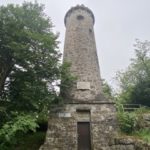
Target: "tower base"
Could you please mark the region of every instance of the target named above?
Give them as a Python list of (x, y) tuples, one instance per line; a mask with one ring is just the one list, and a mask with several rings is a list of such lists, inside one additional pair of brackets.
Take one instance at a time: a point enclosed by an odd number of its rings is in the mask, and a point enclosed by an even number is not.
[(116, 116), (116, 112), (115, 107), (113, 103), (103, 102), (95, 102), (97, 101), (90, 103), (75, 103), (65, 104), (65, 105), (61, 107), (53, 108), (53, 109), (49, 117), (48, 129), (45, 142), (44, 145), (41, 146), (40, 150), (101, 150), (105, 147), (108, 147), (111, 139), (116, 133), (117, 125)]

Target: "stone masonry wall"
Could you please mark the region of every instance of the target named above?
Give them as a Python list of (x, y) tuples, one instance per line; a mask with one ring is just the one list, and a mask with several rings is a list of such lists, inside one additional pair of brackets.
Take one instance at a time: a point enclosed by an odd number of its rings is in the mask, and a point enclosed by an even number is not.
[[(49, 119), (48, 132), (47, 130), (46, 140), (44, 144), (41, 148), (40, 150), (77, 150), (77, 141), (78, 137), (77, 132), (77, 122), (82, 121), (88, 121), (90, 122), (91, 130), (91, 138), (92, 150), (99, 150), (103, 147), (109, 146), (108, 145), (111, 136), (115, 135), (116, 127), (117, 127), (115, 117), (115, 110), (113, 105), (111, 104), (67, 104), (66, 106), (60, 109), (59, 109), (53, 113), (50, 114), (52, 114)], [(90, 114), (80, 114), (80, 111), (77, 110), (90, 110)]]
[[(82, 104), (67, 104), (62, 107), (58, 107), (54, 108), (52, 112), (50, 114), (47, 133), (44, 145), (41, 146), (40, 150), (77, 150), (78, 148), (77, 122), (90, 122), (91, 130), (91, 143), (92, 149), (90, 150), (150, 150), (150, 144), (144, 142), (140, 140), (129, 138), (131, 137), (119, 137), (117, 133), (118, 129), (116, 117), (116, 111), (114, 105), (110, 103), (106, 104), (102, 103), (98, 103), (94, 102), (96, 103)], [(86, 113), (86, 112), (90, 112), (91, 113)]]
[(134, 139), (130, 137), (120, 137), (116, 138), (116, 137), (114, 138), (110, 141), (109, 146), (104, 148), (103, 150), (150, 150), (150, 142), (149, 144), (141, 140)]
[[(101, 86), (100, 73), (98, 59), (96, 50), (96, 46), (94, 32), (93, 26), (94, 24), (94, 16), (92, 12), (87, 8), (84, 6), (78, 6), (70, 9), (66, 15), (65, 19), (66, 31), (65, 41), (64, 48), (64, 61), (70, 62), (71, 64), (71, 73), (75, 76), (77, 77), (77, 81), (74, 85), (69, 93), (71, 98), (77, 100), (86, 101), (95, 99), (101, 92)], [(77, 88), (77, 83), (83, 83), (81, 87)], [(80, 18), (82, 19), (78, 19), (78, 17)]]
[(67, 104), (63, 106), (59, 107), (57, 106), (52, 109), (49, 116), (48, 128), (44, 145), (41, 146), (40, 150), (78, 150), (78, 133), (77, 126), (78, 122), (86, 122), (90, 123), (91, 145), (91, 150), (150, 150), (149, 145), (143, 144), (139, 144), (140, 142), (124, 139), (117, 139), (117, 127), (116, 112), (114, 104), (110, 102), (105, 98), (103, 97), (101, 85), (101, 81), (98, 61), (96, 49), (95, 39), (93, 26), (95, 21), (94, 16), (90, 9), (82, 5), (71, 8), (67, 13), (65, 17), (66, 33), (64, 51), (64, 61), (70, 62), (71, 66), (70, 70), (73, 75), (77, 77), (77, 81), (75, 83), (72, 88), (68, 89), (69, 93), (68, 92), (69, 97), (67, 97), (68, 101), (66, 99)]

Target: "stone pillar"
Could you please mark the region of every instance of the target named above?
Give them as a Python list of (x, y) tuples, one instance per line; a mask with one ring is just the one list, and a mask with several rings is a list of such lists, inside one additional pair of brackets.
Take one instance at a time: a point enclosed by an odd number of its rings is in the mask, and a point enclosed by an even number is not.
[(71, 63), (71, 73), (75, 76), (77, 77), (77, 81), (70, 90), (69, 94), (70, 98), (75, 100), (76, 101), (88, 101), (95, 100), (100, 95), (102, 90), (101, 87), (101, 82), (99, 66), (97, 54), (96, 47), (94, 32), (93, 25), (94, 27), (94, 16), (91, 10), (83, 5), (79, 6), (77, 5), (76, 7), (72, 7), (66, 14), (65, 19), (66, 32), (64, 50), (64, 61)]

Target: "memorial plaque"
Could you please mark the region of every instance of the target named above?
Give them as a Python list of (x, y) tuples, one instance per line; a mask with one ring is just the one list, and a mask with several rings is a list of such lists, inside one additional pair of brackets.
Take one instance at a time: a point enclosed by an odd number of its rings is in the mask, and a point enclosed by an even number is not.
[(77, 82), (77, 89), (82, 90), (90, 90), (90, 82)]
[(65, 113), (58, 113), (58, 116), (61, 118), (67, 118), (71, 117), (71, 113), (63, 112)]

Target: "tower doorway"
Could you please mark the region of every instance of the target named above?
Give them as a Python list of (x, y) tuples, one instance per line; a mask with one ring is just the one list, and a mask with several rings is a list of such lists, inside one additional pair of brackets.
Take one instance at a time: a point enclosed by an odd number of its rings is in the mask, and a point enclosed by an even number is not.
[(78, 150), (91, 150), (91, 143), (90, 128), (90, 122), (78, 122), (77, 125), (78, 139)]

